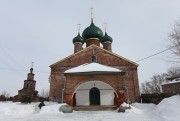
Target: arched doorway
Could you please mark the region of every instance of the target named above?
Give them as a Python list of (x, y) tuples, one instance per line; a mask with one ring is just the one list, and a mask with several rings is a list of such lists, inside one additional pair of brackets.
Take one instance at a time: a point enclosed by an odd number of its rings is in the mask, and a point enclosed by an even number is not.
[[(89, 81), (85, 82), (78, 86), (74, 92), (72, 96), (73, 99), (75, 97), (75, 100), (74, 100), (76, 104), (76, 106), (80, 106), (87, 105), (85, 106), (91, 105), (90, 100), (90, 92), (92, 88), (97, 88), (99, 91), (100, 98), (99, 96), (100, 103), (97, 104), (100, 105), (114, 105), (114, 99), (115, 95), (114, 95), (115, 93), (117, 98), (118, 96), (115, 90), (108, 84), (102, 81)], [(75, 93), (75, 96), (74, 95)]]
[(90, 105), (100, 105), (100, 92), (98, 88), (94, 87), (92, 88), (91, 88), (89, 93)]

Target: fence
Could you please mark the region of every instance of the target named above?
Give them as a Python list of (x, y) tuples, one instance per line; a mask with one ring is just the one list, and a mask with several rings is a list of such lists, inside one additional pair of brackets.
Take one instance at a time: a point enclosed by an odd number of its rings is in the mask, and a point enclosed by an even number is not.
[(163, 93), (159, 94), (141, 94), (141, 103), (152, 103), (157, 104), (163, 99), (169, 97), (173, 95), (176, 95), (174, 94)]

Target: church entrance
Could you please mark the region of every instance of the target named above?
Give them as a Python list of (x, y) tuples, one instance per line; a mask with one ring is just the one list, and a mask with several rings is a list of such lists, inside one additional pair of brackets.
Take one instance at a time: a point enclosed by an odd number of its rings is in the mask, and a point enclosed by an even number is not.
[(89, 93), (90, 105), (100, 105), (100, 92), (98, 88), (94, 87), (92, 88), (91, 88)]
[(96, 105), (94, 106), (99, 105), (97, 106), (102, 105), (114, 105), (114, 100), (115, 96), (114, 93), (116, 93), (112, 87), (108, 84), (102, 81), (86, 81), (88, 82), (83, 83), (76, 88), (72, 97), (74, 100), (74, 105), (79, 106), (89, 106)]

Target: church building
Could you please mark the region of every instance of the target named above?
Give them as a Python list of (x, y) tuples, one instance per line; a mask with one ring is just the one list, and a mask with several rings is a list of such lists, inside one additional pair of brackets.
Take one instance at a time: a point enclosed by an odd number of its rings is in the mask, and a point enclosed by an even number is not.
[[(49, 100), (52, 101), (61, 102), (69, 104), (73, 106), (89, 106), (93, 105), (106, 106), (117, 106), (125, 101), (138, 102), (140, 98), (139, 86), (137, 70), (138, 64), (119, 55), (115, 54), (112, 50), (112, 44), (113, 40), (107, 33), (103, 34), (102, 30), (94, 24), (92, 17), (91, 19), (90, 27), (89, 25), (83, 32), (81, 37), (80, 31), (78, 34), (73, 40), (74, 48), (74, 53), (71, 55), (51, 65), (50, 64), (51, 71), (50, 91)], [(82, 48), (84, 43), (87, 47)]]
[(38, 96), (38, 91), (35, 90), (36, 82), (34, 79), (34, 75), (35, 75), (33, 72), (33, 68), (31, 68), (30, 71), (30, 73), (28, 73), (27, 78), (28, 79), (24, 80), (24, 84), (22, 89), (18, 91), (18, 95), (14, 96), (14, 97), (13, 101), (16, 102), (28, 102), (26, 101), (32, 102), (30, 101), (36, 102), (40, 101), (44, 98)]

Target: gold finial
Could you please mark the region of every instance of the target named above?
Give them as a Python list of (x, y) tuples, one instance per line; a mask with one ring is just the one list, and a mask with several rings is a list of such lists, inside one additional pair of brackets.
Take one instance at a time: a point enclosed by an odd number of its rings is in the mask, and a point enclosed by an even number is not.
[(78, 33), (80, 33), (80, 30), (81, 24), (78, 24)]
[(104, 23), (105, 27), (105, 34), (106, 32), (107, 23)]
[(91, 22), (93, 22), (93, 9), (95, 9), (91, 7), (90, 9), (91, 11)]

